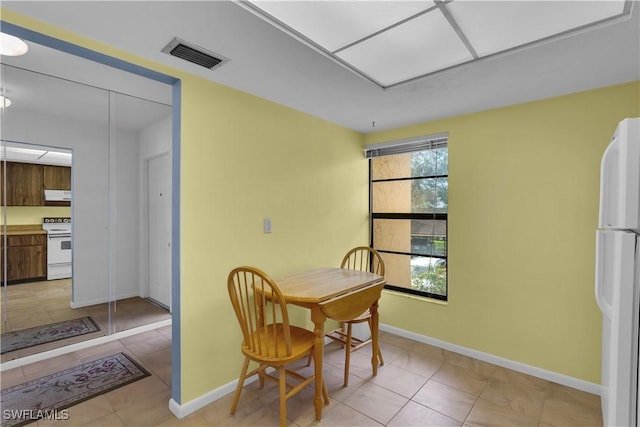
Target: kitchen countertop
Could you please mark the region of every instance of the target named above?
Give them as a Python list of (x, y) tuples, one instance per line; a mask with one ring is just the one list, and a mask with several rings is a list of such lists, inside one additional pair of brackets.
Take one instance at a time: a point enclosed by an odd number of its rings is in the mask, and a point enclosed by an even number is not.
[(42, 224), (28, 224), (22, 225), (7, 225), (7, 235), (20, 235), (43, 234), (47, 234), (47, 232), (42, 229)]

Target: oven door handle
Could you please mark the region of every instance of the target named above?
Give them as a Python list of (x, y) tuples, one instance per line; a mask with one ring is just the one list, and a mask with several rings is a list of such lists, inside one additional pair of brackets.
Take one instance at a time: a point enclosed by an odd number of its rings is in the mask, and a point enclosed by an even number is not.
[(53, 239), (56, 238), (61, 239), (70, 238), (71, 236), (70, 232), (69, 234), (50, 234), (48, 235), (49, 239)]

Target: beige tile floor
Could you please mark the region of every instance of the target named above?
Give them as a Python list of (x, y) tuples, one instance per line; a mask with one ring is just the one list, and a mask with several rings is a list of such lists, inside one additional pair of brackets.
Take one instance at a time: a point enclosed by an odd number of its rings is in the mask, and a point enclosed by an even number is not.
[[(332, 403), (323, 408), (323, 420), (318, 423), (314, 420), (313, 389), (309, 387), (288, 401), (289, 425), (294, 426), (458, 426), (502, 426), (577, 427), (602, 425), (599, 397), (391, 334), (381, 333), (381, 343), (385, 360), (377, 377), (371, 377), (370, 349), (366, 348), (353, 354), (349, 387), (342, 387), (343, 351), (335, 343), (326, 347), (324, 372)], [(151, 376), (70, 408), (69, 421), (46, 422), (38, 420), (37, 426), (204, 426), (277, 426), (279, 422), (276, 384), (267, 383), (264, 389), (258, 389), (257, 382), (245, 386), (236, 415), (228, 416), (232, 395), (227, 395), (179, 421), (168, 409), (170, 394), (170, 328), (166, 327), (2, 373), (2, 388), (69, 367), (73, 364), (119, 351), (125, 351), (136, 359), (151, 372)], [(302, 365), (299, 370), (310, 370)]]
[[(91, 316), (100, 327), (100, 331), (88, 334), (36, 346), (3, 354), (1, 358), (2, 362), (102, 336), (106, 334), (109, 330), (117, 332), (153, 323), (171, 318), (170, 312), (157, 306), (142, 298), (130, 298), (118, 301), (109, 307), (105, 304), (99, 304), (74, 309), (70, 307), (71, 295), (71, 279), (62, 279), (60, 280), (32, 282), (12, 285), (8, 285), (6, 297), (3, 289), (0, 293), (0, 305), (2, 333), (29, 328), (65, 320), (87, 316)], [(4, 317), (5, 312), (4, 303), (5, 297), (8, 301), (7, 322)]]

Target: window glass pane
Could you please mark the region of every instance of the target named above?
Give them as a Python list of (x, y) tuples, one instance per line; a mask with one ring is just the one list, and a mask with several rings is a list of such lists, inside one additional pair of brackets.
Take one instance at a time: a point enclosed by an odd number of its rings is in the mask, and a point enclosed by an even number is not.
[(447, 263), (445, 259), (429, 257), (414, 257), (411, 257), (411, 288), (422, 291), (443, 296), (447, 296)]
[(446, 278), (447, 268), (446, 260), (438, 258), (381, 253), (385, 263), (385, 277), (388, 284), (395, 286), (442, 296), (447, 296), (447, 282)]
[(448, 209), (448, 179), (446, 178), (425, 178), (409, 180), (372, 182), (372, 206), (373, 212), (380, 213), (446, 213)]
[(401, 252), (410, 253), (412, 242), (411, 235), (411, 220), (376, 219), (373, 219), (373, 247), (379, 250), (384, 250), (396, 252)]
[(447, 175), (448, 171), (448, 151), (447, 147), (411, 153), (412, 157), (412, 176), (417, 177), (426, 176)]
[(372, 206), (373, 212), (380, 213), (398, 213), (411, 212), (412, 208), (412, 180), (404, 181), (390, 181), (376, 182), (372, 183)]
[(411, 239), (412, 253), (417, 254), (441, 256), (447, 256), (447, 229), (446, 220), (411, 220)]
[(412, 177), (412, 159), (413, 153), (406, 153), (404, 154), (400, 154), (388, 156), (374, 157), (371, 159), (372, 165), (372, 179), (375, 180)]
[(447, 256), (447, 242), (446, 233), (447, 229), (446, 220), (412, 220), (382, 219), (373, 219), (373, 246), (379, 250), (427, 255)]
[(412, 200), (411, 213), (446, 213), (448, 209), (448, 178), (425, 178), (412, 180)]
[(439, 256), (447, 256), (447, 243), (446, 236), (424, 236), (412, 235), (411, 240), (412, 254), (430, 255)]

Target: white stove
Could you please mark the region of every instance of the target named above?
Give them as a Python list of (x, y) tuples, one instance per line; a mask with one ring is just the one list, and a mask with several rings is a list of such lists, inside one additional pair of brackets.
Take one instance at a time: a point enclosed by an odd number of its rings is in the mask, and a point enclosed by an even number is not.
[(72, 277), (72, 241), (71, 237), (72, 231), (71, 217), (49, 217), (43, 219), (42, 228), (48, 233), (47, 256), (47, 279), (52, 280)]

